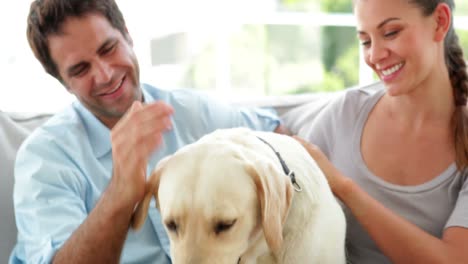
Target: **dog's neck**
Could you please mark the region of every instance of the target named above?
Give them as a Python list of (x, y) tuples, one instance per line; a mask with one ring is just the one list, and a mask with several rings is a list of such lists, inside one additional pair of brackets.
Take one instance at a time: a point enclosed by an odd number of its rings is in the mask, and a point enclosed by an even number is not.
[(288, 176), (291, 180), (291, 182), (295, 190), (295, 191), (300, 192), (302, 191), (302, 187), (298, 184), (296, 180), (295, 173), (291, 170), (290, 170), (285, 161), (282, 157), (281, 155), (269, 142), (258, 136), (257, 137), (257, 138), (268, 146), (270, 147), (277, 157), (286, 176)]

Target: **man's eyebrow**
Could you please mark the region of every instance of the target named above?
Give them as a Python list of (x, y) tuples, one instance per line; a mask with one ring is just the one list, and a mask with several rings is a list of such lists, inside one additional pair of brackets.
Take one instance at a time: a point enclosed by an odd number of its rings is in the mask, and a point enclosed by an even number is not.
[[(377, 27), (377, 29), (380, 29), (381, 28), (386, 24), (392, 21), (399, 20), (401, 19), (396, 17), (391, 17), (386, 19), (380, 23), (379, 24)], [(360, 35), (367, 34), (364, 31), (358, 31), (356, 32)]]

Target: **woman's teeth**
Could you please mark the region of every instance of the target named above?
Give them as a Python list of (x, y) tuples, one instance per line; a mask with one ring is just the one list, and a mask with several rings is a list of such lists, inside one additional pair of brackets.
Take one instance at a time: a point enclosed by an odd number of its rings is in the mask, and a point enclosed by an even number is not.
[(403, 65), (403, 63), (399, 63), (401, 64), (398, 64), (386, 70), (382, 70), (381, 72), (382, 72), (384, 76), (387, 76), (392, 74), (399, 70)]

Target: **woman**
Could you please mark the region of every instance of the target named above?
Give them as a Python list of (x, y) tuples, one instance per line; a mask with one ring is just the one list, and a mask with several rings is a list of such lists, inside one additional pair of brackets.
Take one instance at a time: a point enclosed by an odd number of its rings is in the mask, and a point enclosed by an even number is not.
[(466, 101), (468, 90), (466, 67), (458, 40), (452, 25), (453, 0), (356, 0), (353, 5), (357, 20), (358, 36), (362, 44), (366, 62), (380, 78), (383, 84), (380, 89), (352, 89), (326, 107), (309, 127), (310, 133), (298, 135), (316, 145), (311, 145), (297, 137), (324, 171), (335, 195), (344, 203), (348, 221), (347, 238), (349, 260), (353, 263), (468, 263), (468, 114)]

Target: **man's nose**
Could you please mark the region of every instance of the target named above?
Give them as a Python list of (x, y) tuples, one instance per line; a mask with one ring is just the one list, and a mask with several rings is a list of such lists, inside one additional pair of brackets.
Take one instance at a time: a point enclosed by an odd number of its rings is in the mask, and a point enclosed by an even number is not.
[(103, 60), (100, 60), (95, 63), (94, 68), (94, 75), (95, 81), (97, 84), (101, 84), (110, 82), (112, 78), (113, 72), (112, 66), (107, 62)]

